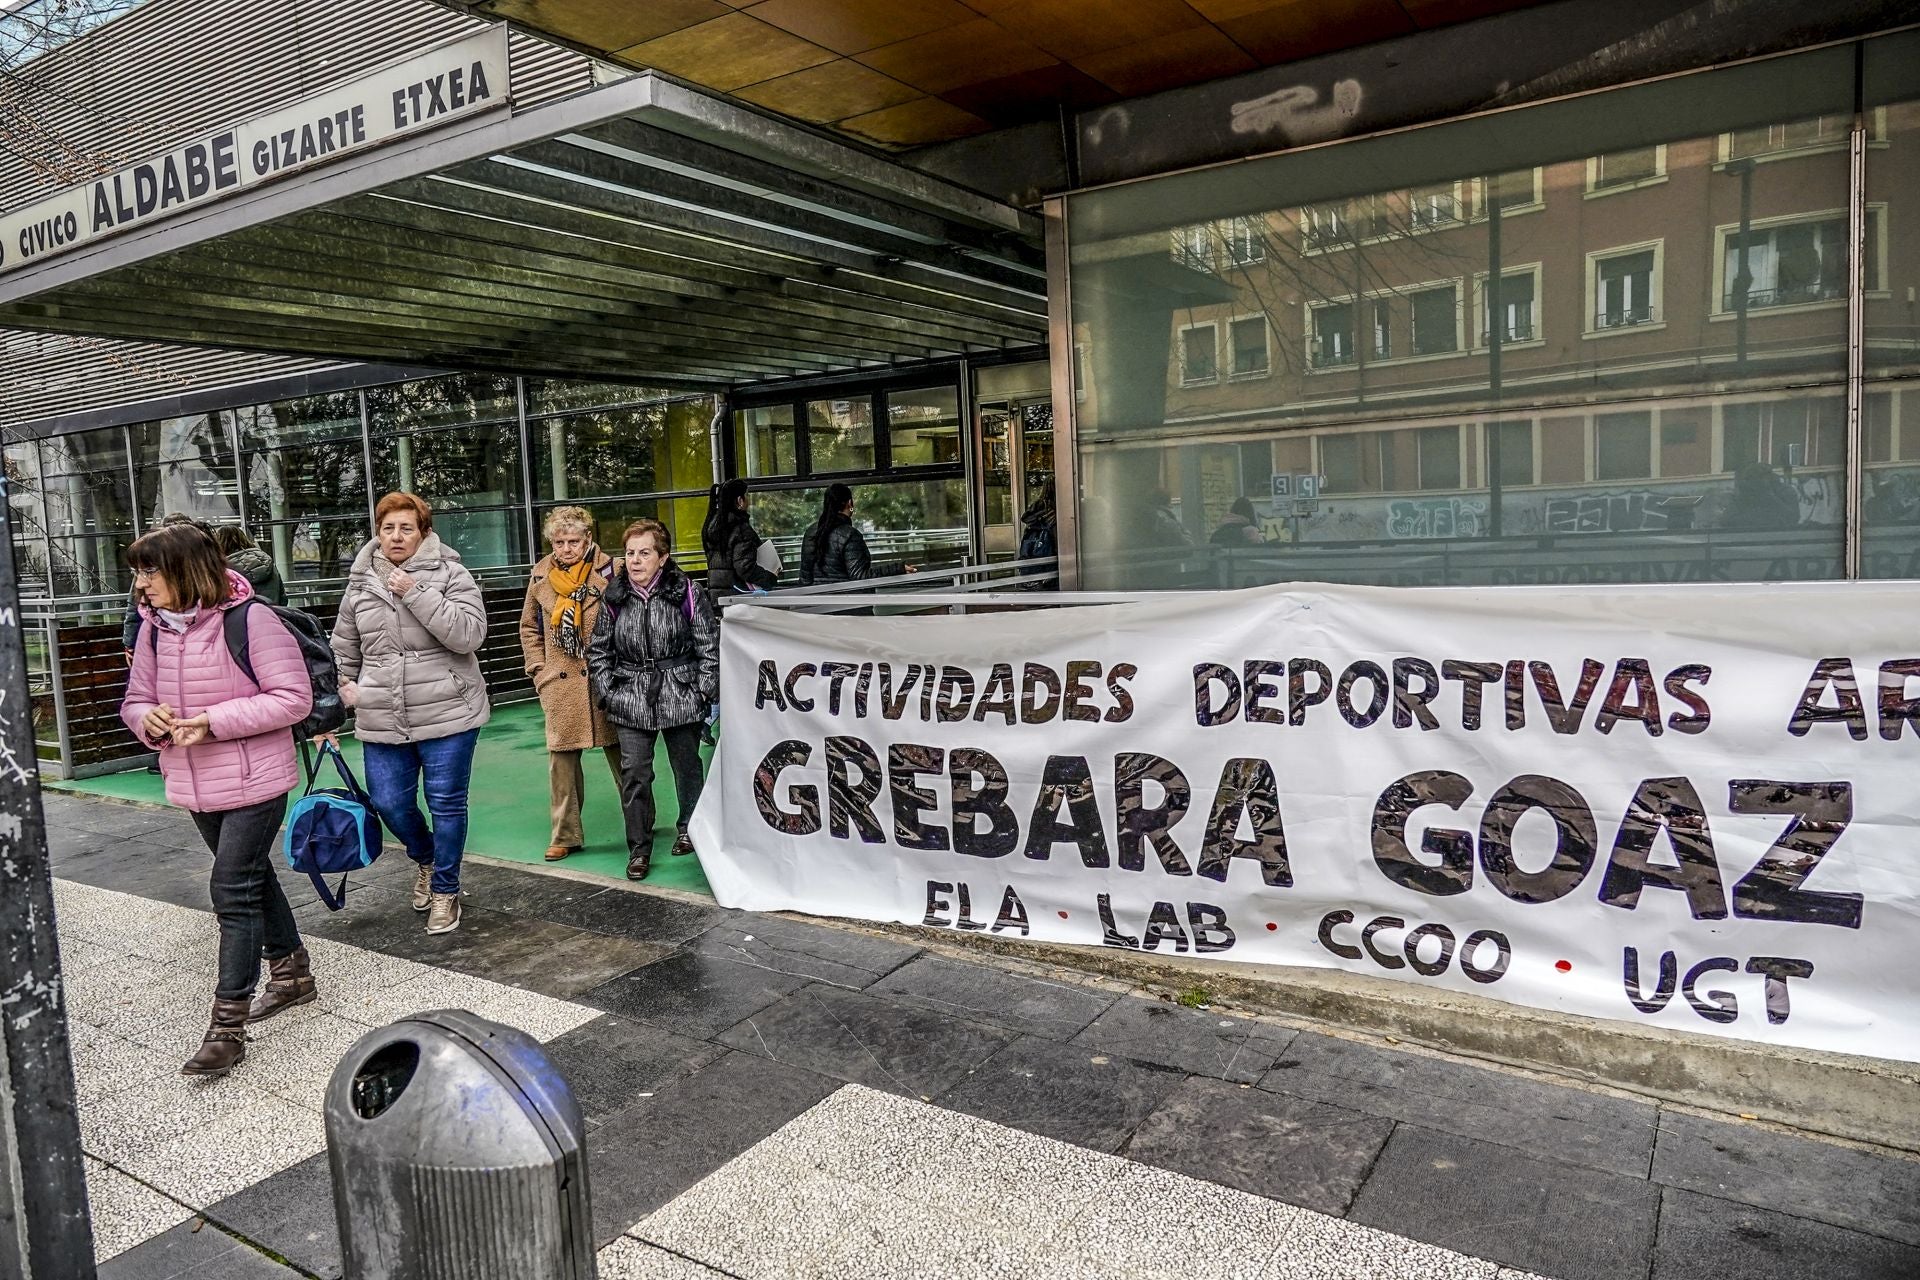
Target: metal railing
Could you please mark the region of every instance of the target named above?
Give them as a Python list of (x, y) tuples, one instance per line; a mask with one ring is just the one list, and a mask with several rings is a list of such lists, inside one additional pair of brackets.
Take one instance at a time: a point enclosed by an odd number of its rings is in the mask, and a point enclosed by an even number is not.
[[(127, 671), (122, 644), (122, 622), (128, 598), (125, 592), (21, 601), (20, 619), (26, 645), (36, 747), (41, 769), (51, 777), (74, 778), (123, 770), (151, 759), (151, 754), (126, 731), (117, 711), (125, 693)], [(502, 566), (475, 570), (487, 611), (488, 632), (478, 656), (492, 701), (503, 703), (531, 696), (517, 633), (529, 568), (522, 566)], [(289, 604), (309, 611), (330, 627), (347, 580), (338, 579), (289, 582)]]
[[(118, 709), (125, 692), (126, 668), (120, 635), (128, 594), (115, 592), (53, 599), (33, 598), (21, 601), (19, 617), (26, 648), (36, 747), (42, 770), (51, 777), (73, 778), (128, 769), (152, 758), (119, 721)], [(726, 597), (720, 604), (769, 603), (829, 614), (856, 610), (911, 612), (943, 607), (958, 612), (987, 605), (997, 596), (1030, 607), (1057, 581), (1058, 559), (1047, 557), (892, 574), (860, 581), (783, 589), (771, 595)], [(496, 704), (530, 697), (517, 629), (531, 565), (512, 565), (474, 569), (488, 608), (488, 635), (479, 655), (490, 696)], [(346, 578), (288, 582), (289, 604), (308, 610), (329, 626), (347, 583)], [(876, 600), (906, 597), (897, 608)], [(687, 570), (700, 573), (697, 556)]]
[(1044, 599), (1050, 604), (1059, 593), (1051, 590), (1058, 581), (1058, 557), (1039, 557), (890, 575), (860, 580), (781, 589), (765, 595), (737, 594), (717, 601), (723, 608), (748, 604), (820, 613), (873, 612), (891, 615), (940, 609), (963, 614), (968, 604), (978, 607), (999, 601), (999, 607), (1033, 607)]

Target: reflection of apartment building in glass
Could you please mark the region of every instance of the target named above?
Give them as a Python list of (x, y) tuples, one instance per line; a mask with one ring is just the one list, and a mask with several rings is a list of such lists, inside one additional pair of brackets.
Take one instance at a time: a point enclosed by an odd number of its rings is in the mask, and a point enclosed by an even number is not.
[[(1862, 116), (1863, 183), (1849, 180), (1854, 115), (1823, 84), (1790, 119), (1752, 120), (1756, 95), (1738, 71), (1691, 78), (1679, 133), (1660, 129), (1626, 89), (1559, 113), (1554, 131), (1472, 122), (1429, 129), (1423, 147), (1361, 141), (1314, 156), (1256, 162), (1258, 178), (1219, 171), (1168, 179), (1168, 207), (1221, 215), (1172, 227), (1158, 237), (1182, 282), (1168, 291), (1164, 411), (1145, 421), (1139, 384), (1120, 413), (1098, 349), (1104, 340), (1144, 359), (1143, 319), (1110, 305), (1104, 287), (1077, 298), (1075, 337), (1090, 373), (1078, 408), (1088, 469), (1111, 494), (1143, 495), (1088, 512), (1088, 545), (1148, 552), (1152, 571), (1133, 558), (1114, 580), (1253, 581), (1322, 577), (1402, 582), (1827, 577), (1839, 573), (1847, 467), (1850, 206), (1858, 202), (1860, 302), (1869, 365), (1912, 367), (1920, 244), (1910, 228), (1920, 204), (1919, 115), (1910, 104), (1880, 104)], [(1860, 470), (1869, 512), (1904, 513), (1920, 483), (1920, 394), (1881, 384), (1860, 393)], [(1126, 507), (1164, 489), (1193, 544), (1204, 544), (1237, 498), (1253, 498), (1268, 544), (1223, 556), (1141, 546)], [(1148, 227), (1074, 249), (1085, 276), (1152, 249), (1156, 233)], [(1908, 573), (1914, 545), (1868, 531), (1868, 571)], [(1243, 203), (1253, 191), (1303, 193), (1282, 206)], [(1318, 478), (1318, 498), (1297, 496), (1300, 475)], [(1399, 170), (1405, 184), (1359, 186)]]

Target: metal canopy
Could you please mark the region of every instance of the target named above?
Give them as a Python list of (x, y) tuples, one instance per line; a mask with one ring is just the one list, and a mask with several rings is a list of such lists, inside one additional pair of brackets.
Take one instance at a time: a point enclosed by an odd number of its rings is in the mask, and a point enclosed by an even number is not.
[(708, 387), (990, 352), (1046, 341), (1044, 261), (1038, 219), (1012, 207), (653, 74), (643, 74), (517, 115), (467, 123), (330, 164), (0, 276), (0, 326), (346, 359), (576, 376), (621, 377)]

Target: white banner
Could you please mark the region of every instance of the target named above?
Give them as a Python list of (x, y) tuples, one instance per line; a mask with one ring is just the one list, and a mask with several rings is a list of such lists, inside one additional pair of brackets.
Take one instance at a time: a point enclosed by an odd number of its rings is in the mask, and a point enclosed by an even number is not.
[(1266, 589), (1018, 613), (878, 619), (809, 616), (761, 607), (729, 609), (722, 629), (723, 733), (693, 830), (707, 876), (722, 905), (932, 925), (1042, 941), (1336, 969), (1583, 1015), (1877, 1057), (1920, 1061), (1920, 787), (1920, 595), (1910, 585), (1833, 584), (1634, 589)]
[(508, 105), (507, 35), (503, 25), (434, 48), (250, 121), (202, 136), (162, 154), (0, 216), (0, 274), (49, 258), (97, 239), (298, 171), (311, 165), (479, 112)]

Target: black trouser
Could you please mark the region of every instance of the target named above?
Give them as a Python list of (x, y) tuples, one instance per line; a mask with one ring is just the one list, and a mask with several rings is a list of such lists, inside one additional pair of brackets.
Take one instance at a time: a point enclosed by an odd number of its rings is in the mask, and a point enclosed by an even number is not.
[(621, 755), (621, 800), (630, 857), (650, 853), (656, 816), (653, 789), (656, 736), (664, 736), (679, 806), (678, 830), (684, 832), (701, 795), (704, 780), (699, 748), (701, 722), (668, 727), (657, 731), (615, 724)]
[(270, 960), (284, 958), (302, 945), (293, 913), (271, 864), (272, 849), (285, 815), (288, 797), (284, 795), (239, 809), (190, 814), (214, 857), (210, 881), (210, 899), (220, 927), (219, 968), (216, 996), (221, 999), (242, 999), (251, 995), (257, 983), (262, 953)]

